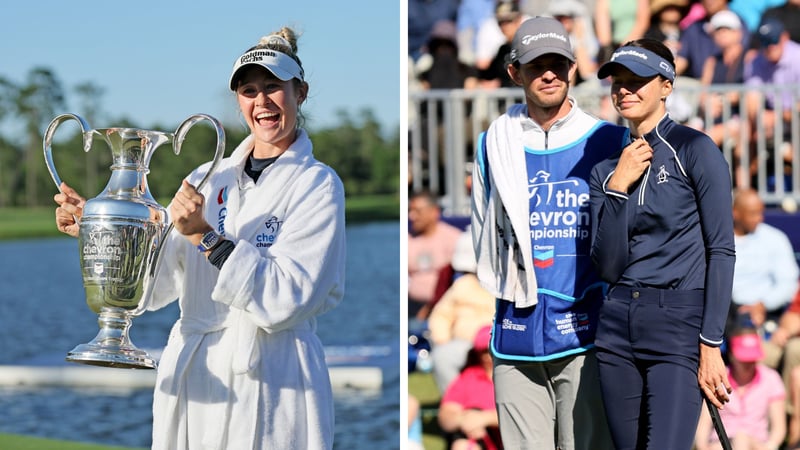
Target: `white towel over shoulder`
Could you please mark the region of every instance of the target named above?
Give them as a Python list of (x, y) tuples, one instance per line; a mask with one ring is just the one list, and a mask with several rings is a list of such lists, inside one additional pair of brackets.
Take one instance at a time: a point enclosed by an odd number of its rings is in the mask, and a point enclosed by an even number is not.
[[(538, 304), (536, 279), (533, 267), (531, 243), (528, 224), (529, 208), (526, 163), (522, 140), (522, 121), (527, 119), (527, 105), (519, 104), (510, 107), (507, 112), (492, 122), (485, 136), (486, 156), (484, 161), (479, 149), (473, 176), (474, 183), (473, 192), (472, 225), (473, 238), (478, 264), (477, 275), (483, 287), (500, 299), (514, 302), (520, 309)], [(490, 187), (487, 194), (485, 187), (487, 183)]]

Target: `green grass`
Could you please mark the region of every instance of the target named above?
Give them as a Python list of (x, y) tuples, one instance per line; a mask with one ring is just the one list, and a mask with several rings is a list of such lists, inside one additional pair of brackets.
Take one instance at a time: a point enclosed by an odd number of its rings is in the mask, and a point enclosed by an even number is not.
[(0, 434), (0, 448), (6, 449), (23, 450), (51, 450), (55, 449), (64, 450), (114, 450), (131, 449), (127, 447), (112, 446), (96, 444), (68, 442), (68, 441), (54, 440), (17, 435), (7, 434)]
[[(55, 205), (51, 207), (19, 208), (0, 208), (0, 240), (61, 236), (55, 226), (54, 217)], [(349, 198), (346, 202), (346, 219), (349, 224), (371, 221), (399, 221), (400, 213), (399, 197), (395, 195), (385, 195), (383, 196), (370, 196)]]
[(367, 196), (348, 198), (346, 201), (346, 219), (347, 223), (356, 223), (372, 221), (398, 221), (400, 217), (400, 203), (399, 196), (395, 195), (375, 195), (373, 196)]
[(52, 236), (56, 236), (60, 234), (55, 227), (54, 215), (55, 205), (51, 207), (21, 208), (4, 208), (0, 209), (0, 239), (15, 239), (33, 237)]
[(436, 385), (432, 375), (418, 372), (413, 372), (408, 374), (408, 387), (409, 393), (413, 395), (419, 400), (422, 410), (423, 442), (425, 450), (446, 450), (446, 441), (442, 436), (442, 432), (437, 420), (437, 415), (438, 407), (441, 395)]

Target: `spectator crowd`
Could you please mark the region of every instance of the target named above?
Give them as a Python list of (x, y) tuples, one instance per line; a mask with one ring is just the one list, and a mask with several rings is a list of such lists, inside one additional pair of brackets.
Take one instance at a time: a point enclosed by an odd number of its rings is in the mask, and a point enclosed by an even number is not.
[[(577, 70), (570, 83), (602, 94), (596, 115), (612, 122), (622, 122), (608, 101), (608, 80), (597, 80), (597, 68), (609, 58), (614, 49), (629, 41), (644, 37), (660, 40), (672, 50), (676, 59), (676, 89), (689, 88), (700, 91), (701, 95), (676, 95), (667, 102), (672, 119), (706, 132), (719, 146), (732, 152), (733, 180), (736, 187), (754, 186), (758, 161), (766, 161), (772, 186), (782, 164), (785, 183), (791, 183), (792, 160), (796, 157), (791, 146), (792, 114), (800, 106), (797, 88), (800, 76), (800, 0), (412, 0), (408, 2), (409, 92), (441, 89), (488, 90), (514, 86), (506, 71), (512, 36), (523, 21), (535, 16), (550, 16), (560, 21), (568, 32), (575, 55)], [(423, 111), (410, 111), (410, 122), (418, 120), (425, 125), (428, 112), (423, 104)], [(422, 143), (428, 142), (428, 133), (434, 133), (441, 142), (443, 130), (429, 131), (424, 125)], [(795, 87), (776, 91), (763, 88), (772, 85)], [(479, 113), (469, 104), (465, 113), (468, 117)], [(474, 148), (474, 143), (468, 138), (465, 153)], [(436, 111), (440, 122), (442, 114), (440, 105)], [(740, 89), (724, 89), (729, 85), (738, 85)], [(475, 133), (470, 129), (464, 129), (465, 134)]]

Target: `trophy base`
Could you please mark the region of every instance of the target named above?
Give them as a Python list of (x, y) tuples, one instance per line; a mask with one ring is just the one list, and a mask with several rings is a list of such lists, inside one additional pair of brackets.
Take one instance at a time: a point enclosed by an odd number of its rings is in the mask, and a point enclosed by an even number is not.
[(98, 323), (100, 327), (100, 332), (91, 342), (79, 345), (67, 354), (66, 361), (97, 366), (136, 369), (155, 369), (157, 365), (155, 360), (145, 351), (139, 349), (131, 343), (128, 337), (128, 330), (131, 324), (131, 318), (125, 309), (113, 307), (103, 307), (99, 315)]
[(125, 348), (88, 343), (79, 345), (67, 354), (66, 361), (90, 365), (118, 368), (131, 369), (155, 369), (157, 365), (154, 359), (147, 352), (131, 346)]

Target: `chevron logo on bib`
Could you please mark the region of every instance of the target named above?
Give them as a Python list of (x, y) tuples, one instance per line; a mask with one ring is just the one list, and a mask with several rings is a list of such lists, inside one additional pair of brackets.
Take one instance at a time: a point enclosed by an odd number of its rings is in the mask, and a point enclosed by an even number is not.
[(547, 268), (553, 265), (554, 259), (554, 246), (535, 246), (534, 251), (534, 266), (538, 268)]

